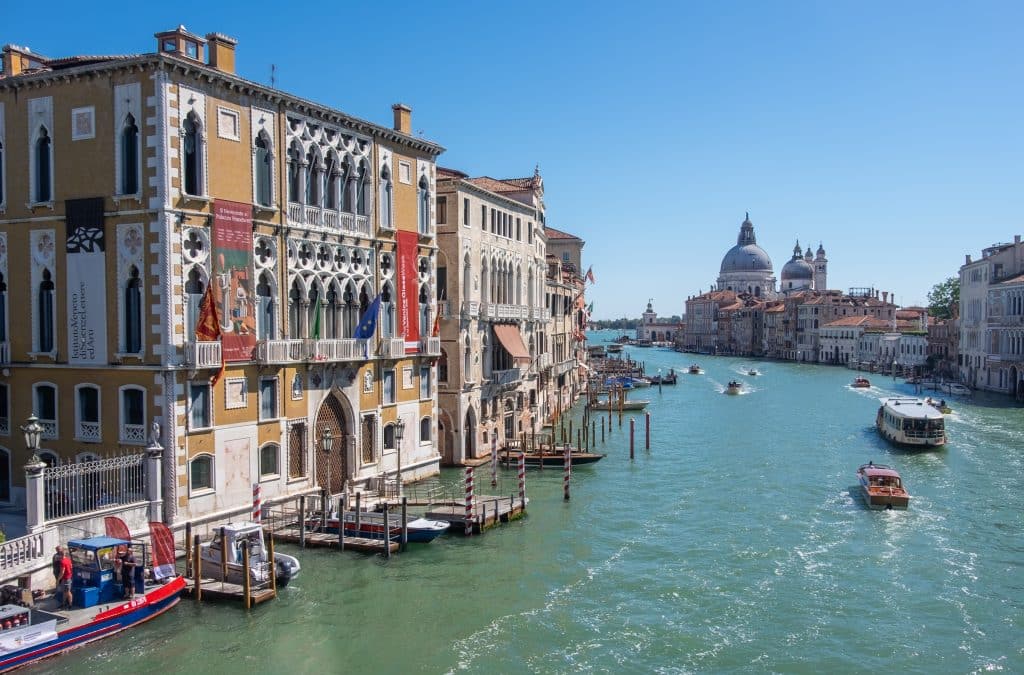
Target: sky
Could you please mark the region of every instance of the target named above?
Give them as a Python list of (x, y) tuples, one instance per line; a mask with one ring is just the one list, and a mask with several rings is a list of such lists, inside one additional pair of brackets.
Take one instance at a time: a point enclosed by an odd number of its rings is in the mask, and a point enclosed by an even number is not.
[(544, 180), (548, 224), (585, 239), (584, 268), (591, 266), (597, 282), (587, 290), (596, 318), (638, 317), (650, 298), (660, 315), (682, 314), (687, 297), (709, 289), (747, 211), (778, 277), (796, 242), (828, 251), (830, 288), (872, 287), (892, 292), (902, 305), (924, 304), (931, 286), (957, 273), (966, 255), (1021, 233), (1018, 198), (1024, 191), (1024, 52), (1019, 48), (1024, 2), (649, 2), (394, 2), (383, 3), (139, 2), (127, 13), (120, 4), (47, 2), (48, 21), (24, 3), (4, 12), (0, 42), (24, 45), (47, 56), (155, 52), (153, 33), (183, 24), (194, 33), (222, 32), (237, 38), (237, 71), (247, 79), (268, 84), (273, 64), (278, 88), (389, 127), (393, 102), (410, 105), (414, 132), (445, 147), (439, 165), (498, 178), (529, 176), (538, 165)]

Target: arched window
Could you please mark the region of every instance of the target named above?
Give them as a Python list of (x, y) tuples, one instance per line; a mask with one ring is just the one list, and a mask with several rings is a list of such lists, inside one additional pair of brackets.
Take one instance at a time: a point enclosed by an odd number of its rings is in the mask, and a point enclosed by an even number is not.
[(268, 443), (260, 448), (260, 477), (276, 475), (280, 473), (279, 466), (280, 446), (275, 443)]
[(472, 381), (471, 370), (472, 357), (471, 354), (471, 339), (467, 332), (464, 341), (464, 354), (463, 381)]
[(420, 285), (420, 290), (418, 299), (419, 305), (419, 331), (420, 337), (424, 339), (431, 336), (432, 330), (432, 308), (430, 303), (429, 290), (429, 285), (425, 283)]
[(323, 309), (320, 291), (315, 285), (310, 289), (307, 310), (307, 321), (308, 333), (307, 337), (315, 339), (319, 339), (323, 337), (324, 332), (322, 322)]
[(430, 205), (431, 199), (429, 187), (429, 181), (425, 175), (420, 178), (418, 189), (418, 214), (419, 230), (420, 234), (430, 234)]
[(132, 195), (139, 192), (139, 183), (138, 179), (139, 167), (139, 147), (138, 143), (139, 137), (136, 122), (132, 114), (127, 114), (121, 133), (121, 194)]
[(342, 193), (341, 198), (341, 210), (352, 214), (355, 201), (355, 195), (356, 185), (354, 171), (350, 159), (346, 156), (342, 163), (341, 188)]
[(365, 161), (360, 163), (358, 170), (356, 194), (356, 213), (359, 215), (368, 215), (368, 205), (369, 177), (369, 168)]
[(326, 296), (326, 301), (324, 309), (324, 337), (327, 339), (335, 339), (339, 337), (338, 332), (338, 324), (340, 312), (340, 304), (338, 294), (333, 284), (328, 290)]
[(381, 227), (388, 228), (392, 228), (392, 214), (391, 210), (392, 200), (392, 193), (391, 174), (389, 168), (385, 165), (382, 169), (380, 179), (380, 223)]
[(343, 303), (342, 308), (343, 320), (342, 335), (346, 338), (353, 338), (360, 318), (359, 314), (355, 287), (352, 281), (348, 281), (345, 286), (342, 298)]
[(195, 457), (189, 464), (189, 471), (190, 489), (194, 491), (209, 490), (214, 488), (214, 459), (212, 455), (206, 454)]
[(384, 285), (381, 295), (381, 306), (379, 319), (380, 325), (381, 336), (387, 338), (393, 337), (395, 333), (394, 316), (395, 316), (394, 309), (393, 295), (390, 282)]
[(140, 387), (130, 386), (120, 388), (120, 439), (121, 443), (142, 444), (146, 443), (146, 391)]
[(54, 348), (54, 324), (55, 320), (54, 285), (49, 269), (44, 269), (42, 273), (42, 280), (39, 287), (38, 302), (38, 351), (42, 353), (52, 352)]
[(422, 418), (420, 422), (420, 443), (431, 443), (431, 417), (427, 416)]
[(263, 206), (271, 206), (273, 202), (272, 179), (272, 164), (273, 160), (271, 144), (265, 134), (260, 133), (255, 140), (254, 167), (256, 203)]
[(288, 200), (291, 202), (298, 202), (301, 194), (302, 160), (301, 148), (297, 143), (293, 143), (288, 152)]
[(52, 198), (51, 186), (52, 178), (52, 144), (46, 127), (41, 127), (35, 144), (35, 180), (35, 202), (49, 202)]
[(34, 398), (35, 407), (33, 412), (36, 414), (43, 429), (42, 436), (46, 438), (57, 438), (57, 391), (54, 385), (46, 383), (34, 384), (35, 393)]
[(261, 275), (256, 288), (257, 306), (256, 326), (257, 330), (257, 340), (272, 340), (275, 333), (275, 324), (274, 301), (272, 290), (270, 272), (264, 271)]
[(394, 424), (389, 423), (384, 426), (383, 431), (383, 450), (394, 450), (396, 447), (395, 428)]
[(335, 155), (332, 153), (327, 156), (323, 173), (323, 191), (324, 197), (323, 201), (325, 209), (338, 210), (338, 187), (340, 174)]
[(321, 187), (320, 175), (322, 167), (318, 157), (312, 145), (306, 155), (305, 194), (304, 204), (310, 205), (321, 206), (321, 201), (320, 189)]
[(298, 340), (301, 336), (301, 318), (302, 314), (301, 307), (303, 300), (303, 294), (301, 284), (297, 277), (293, 282), (289, 294), (289, 338)]
[(200, 270), (194, 267), (189, 273), (185, 286), (186, 302), (186, 338), (190, 341), (194, 341), (196, 328), (202, 300), (205, 291), (205, 287)]
[(185, 194), (198, 196), (203, 194), (202, 189), (202, 139), (201, 128), (198, 118), (193, 111), (186, 116), (182, 126), (183, 139), (182, 176), (182, 187)]
[(142, 351), (142, 286), (138, 268), (132, 265), (129, 278), (125, 288), (124, 301), (124, 352), (130, 354), (136, 354)]
[(438, 381), (445, 384), (448, 380), (448, 360), (446, 351), (442, 348), (438, 363)]
[(101, 440), (100, 408), (100, 390), (98, 386), (90, 384), (76, 385), (76, 418), (75, 439), (80, 441), (97, 442)]

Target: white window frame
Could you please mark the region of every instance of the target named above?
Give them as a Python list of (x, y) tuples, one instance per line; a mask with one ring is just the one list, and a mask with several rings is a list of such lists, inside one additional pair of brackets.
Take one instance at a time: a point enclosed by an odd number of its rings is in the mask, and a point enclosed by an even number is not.
[[(93, 443), (102, 441), (102, 388), (98, 385), (94, 383), (82, 383), (74, 386), (74, 398), (75, 418), (74, 437), (77, 442), (84, 442)], [(89, 438), (85, 437), (80, 434), (81, 426), (83, 422), (83, 418), (79, 393), (82, 389), (94, 389), (97, 393), (97, 418), (96, 423), (99, 428), (99, 435), (95, 438)]]
[[(258, 462), (259, 482), (270, 481), (280, 479), (281, 475), (282, 449), (281, 443), (272, 441), (269, 441), (260, 445), (258, 453)], [(276, 446), (277, 450), (277, 455), (275, 463), (276, 467), (276, 471), (272, 473), (263, 473), (263, 450), (268, 446)]]
[[(432, 443), (432, 431), (433, 421), (432, 416), (428, 415), (421, 418), (417, 429), (419, 444), (422, 445), (428, 445)], [(424, 438), (423, 432), (424, 422), (428, 431), (427, 438)]]
[[(147, 441), (146, 438), (146, 421), (148, 418), (148, 409), (147, 392), (146, 388), (138, 385), (124, 385), (118, 388), (118, 399), (119, 421), (118, 427), (119, 437), (119, 441), (124, 444), (139, 445), (145, 445)], [(131, 439), (126, 435), (125, 431), (127, 427), (125, 399), (125, 394), (128, 390), (141, 392), (142, 396), (142, 425), (142, 438)]]
[(402, 390), (414, 389), (415, 385), (415, 369), (411, 366), (402, 366)]
[[(247, 407), (248, 403), (248, 378), (244, 377), (238, 378), (225, 378), (225, 409), (242, 409)], [(241, 400), (232, 402), (228, 396), (228, 386), (242, 384), (241, 395)]]
[[(217, 106), (217, 134), (219, 138), (235, 141), (240, 141), (240, 112), (234, 109), (221, 106)], [(222, 119), (229, 119), (233, 119), (233, 132), (223, 133), (221, 125)]]
[[(187, 407), (186, 414), (187, 428), (188, 432), (198, 432), (212, 429), (214, 425), (214, 407), (213, 402), (214, 388), (210, 383), (190, 382), (187, 388)], [(192, 390), (197, 387), (206, 387), (208, 391), (207, 404), (207, 426), (193, 426), (193, 412), (192, 407), (193, 403)]]
[[(216, 457), (213, 453), (200, 453), (193, 457), (188, 462), (187, 470), (188, 476), (188, 493), (190, 498), (215, 493), (216, 489), (216, 470), (217, 466)], [(210, 464), (210, 485), (194, 489), (192, 480), (193, 470), (193, 463), (202, 458), (209, 458)]]
[[(397, 393), (395, 385), (396, 373), (395, 369), (383, 369), (381, 378), (382, 396), (382, 401), (384, 405), (391, 405), (396, 403), (397, 399)], [(389, 373), (391, 378), (391, 385), (390, 400), (388, 400), (388, 392), (387, 381)]]
[[(432, 398), (432, 380), (431, 366), (421, 366), (419, 370), (420, 382), (420, 399), (424, 400)], [(426, 392), (423, 391), (426, 386)]]
[[(279, 378), (275, 376), (273, 377), (259, 377), (259, 389), (258, 393), (259, 403), (259, 421), (271, 421), (280, 419), (281, 415), (281, 400), (279, 383)], [(274, 415), (269, 417), (264, 416), (264, 384), (268, 382), (272, 383), (273, 388), (274, 408)]]
[[(411, 162), (403, 160), (398, 160), (398, 181), (405, 184), (412, 184), (412, 166)], [(393, 175), (391, 179), (395, 179)]]
[(38, 397), (38, 389), (45, 387), (49, 387), (53, 389), (54, 397), (54, 419), (48, 419), (39, 417), (39, 422), (52, 422), (54, 430), (52, 434), (47, 434), (45, 430), (45, 426), (40, 438), (53, 440), (59, 438), (60, 434), (59, 420), (60, 416), (60, 411), (59, 388), (54, 382), (43, 381), (32, 384), (32, 399), (31, 403), (34, 414), (38, 415), (40, 411), (36, 410), (36, 404)]

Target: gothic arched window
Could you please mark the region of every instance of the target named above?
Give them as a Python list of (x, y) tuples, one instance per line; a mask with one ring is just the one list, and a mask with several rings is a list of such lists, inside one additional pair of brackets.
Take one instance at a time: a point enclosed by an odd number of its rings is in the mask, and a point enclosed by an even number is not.
[(128, 195), (136, 194), (139, 190), (138, 178), (139, 166), (139, 137), (136, 122), (132, 115), (128, 114), (125, 119), (121, 134), (121, 194)]

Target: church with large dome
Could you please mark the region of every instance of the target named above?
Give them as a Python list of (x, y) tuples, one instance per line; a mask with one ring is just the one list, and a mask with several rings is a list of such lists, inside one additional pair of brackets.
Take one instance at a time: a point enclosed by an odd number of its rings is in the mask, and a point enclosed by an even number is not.
[(732, 291), (738, 294), (746, 294), (756, 298), (775, 299), (779, 292), (785, 294), (805, 290), (825, 290), (827, 281), (827, 260), (823, 246), (819, 245), (816, 258), (809, 248), (803, 255), (798, 241), (793, 256), (784, 266), (781, 275), (781, 282), (778, 293), (771, 259), (765, 250), (758, 246), (753, 224), (748, 213), (741, 225), (736, 244), (725, 255), (722, 261), (716, 287), (717, 291)]

